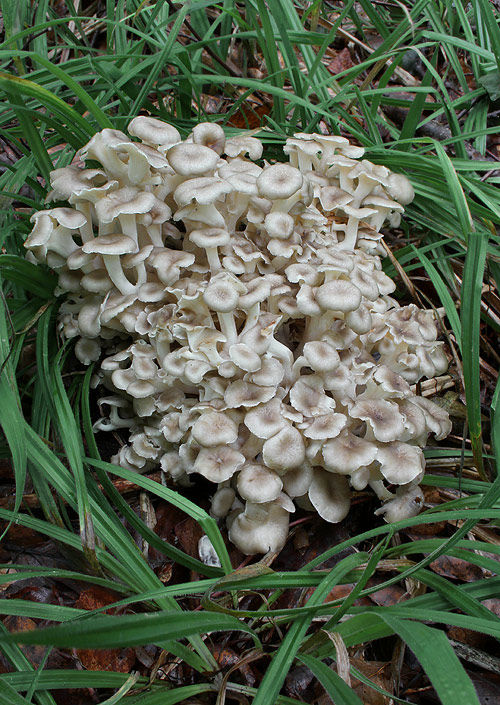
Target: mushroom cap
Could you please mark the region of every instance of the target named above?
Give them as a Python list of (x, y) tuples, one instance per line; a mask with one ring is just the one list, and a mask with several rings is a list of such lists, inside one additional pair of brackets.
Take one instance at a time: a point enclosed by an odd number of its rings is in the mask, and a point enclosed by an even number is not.
[(420, 477), (425, 468), (425, 464), (422, 450), (415, 446), (399, 442), (394, 442), (387, 444), (381, 445), (378, 450), (376, 458), (380, 465), (380, 472), (389, 483), (403, 485), (413, 481)]
[(240, 136), (238, 137), (233, 137), (226, 140), (224, 153), (229, 157), (234, 158), (247, 154), (251, 160), (257, 160), (261, 158), (263, 150), (263, 145), (261, 141), (253, 137), (247, 136)]
[(233, 186), (227, 181), (214, 176), (208, 176), (188, 179), (180, 184), (176, 189), (173, 195), (175, 202), (180, 206), (185, 206), (193, 202), (203, 205), (210, 205), (225, 195), (233, 190)]
[(133, 239), (123, 234), (111, 234), (107, 235), (101, 235), (86, 243), (82, 247), (82, 251), (87, 254), (116, 255), (126, 254), (136, 252), (137, 246)]
[(155, 205), (157, 199), (152, 193), (140, 190), (134, 187), (126, 187), (111, 192), (105, 197), (99, 200), (95, 205), (96, 212), (98, 220), (104, 223), (111, 223), (113, 220), (121, 215), (126, 215), (143, 214), (149, 212)]
[(239, 293), (237, 289), (237, 283), (225, 277), (224, 279), (212, 280), (203, 293), (203, 298), (208, 307), (215, 312), (228, 313), (236, 309), (239, 299)]
[(261, 173), (257, 179), (257, 185), (259, 193), (262, 197), (274, 200), (279, 199), (287, 199), (297, 192), (302, 187), (303, 181), (303, 176), (299, 170), (287, 164), (280, 163), (265, 168)]
[(331, 523), (337, 523), (343, 520), (347, 515), (349, 511), (351, 502), (351, 494), (347, 478), (341, 475), (331, 473), (319, 468), (313, 468), (313, 478), (308, 491), (309, 500), (321, 517)]
[(200, 176), (214, 170), (219, 160), (219, 155), (213, 150), (200, 144), (188, 143), (185, 142), (180, 144), (175, 145), (168, 150), (166, 155), (170, 165), (174, 169), (176, 173), (182, 176)]
[(236, 496), (235, 490), (230, 487), (221, 487), (212, 496), (210, 514), (218, 518), (222, 518), (228, 515)]
[(399, 407), (395, 403), (382, 399), (362, 399), (353, 404), (349, 411), (351, 417), (360, 419), (366, 422), (371, 426), (374, 435), (376, 439), (384, 443), (397, 440), (402, 436), (405, 428), (405, 418), (401, 413)]
[(146, 142), (158, 145), (162, 145), (173, 144), (181, 141), (181, 135), (175, 127), (159, 119), (147, 116), (137, 116), (128, 124), (127, 129), (129, 134), (137, 137)]
[(278, 551), (284, 546), (288, 535), (289, 513), (278, 504), (272, 502), (262, 514), (259, 520), (253, 520), (249, 518), (246, 512), (242, 512), (235, 517), (229, 529), (229, 538), (244, 554), (248, 555)]
[(388, 177), (388, 182), (386, 188), (387, 191), (391, 197), (403, 205), (406, 205), (413, 201), (415, 194), (413, 187), (408, 179), (403, 174), (391, 173)]
[(251, 463), (243, 466), (238, 475), (237, 484), (237, 488), (240, 496), (249, 501), (255, 503), (269, 502), (275, 500), (281, 492), (283, 485), (281, 478), (274, 472), (265, 466), (255, 463)]
[(342, 474), (349, 474), (361, 467), (370, 465), (377, 456), (378, 450), (376, 445), (354, 435), (348, 431), (343, 431), (340, 435), (333, 439), (327, 441), (324, 445), (322, 451), (326, 469), (332, 472)]
[(292, 235), (295, 223), (294, 219), (290, 214), (277, 211), (267, 214), (264, 220), (264, 227), (271, 238), (276, 238), (286, 240)]
[(320, 374), (326, 372), (332, 372), (340, 365), (340, 358), (337, 350), (325, 341), (309, 341), (304, 346), (303, 353), (310, 367), (316, 372)]
[(230, 243), (230, 235), (226, 230), (219, 228), (208, 228), (204, 229), (194, 230), (189, 233), (189, 240), (199, 247), (204, 248), (209, 248), (222, 246)]
[(253, 407), (266, 402), (275, 396), (277, 390), (273, 387), (267, 387), (261, 386), (242, 380), (237, 380), (229, 384), (224, 394), (224, 400), (229, 408), (237, 408), (241, 406), (248, 407)]
[(191, 430), (193, 438), (203, 447), (209, 447), (220, 446), (232, 443), (238, 438), (238, 425), (226, 414), (216, 411), (203, 413), (194, 424)]
[(375, 515), (383, 515), (385, 521), (389, 523), (400, 521), (416, 516), (420, 511), (424, 502), (424, 495), (421, 489), (417, 485), (409, 484), (397, 488), (395, 497), (383, 504), (380, 508), (375, 511)]
[(357, 287), (348, 281), (339, 279), (326, 282), (317, 289), (315, 297), (317, 302), (323, 309), (335, 311), (347, 312), (355, 310), (360, 306), (362, 298), (361, 293)]
[(265, 403), (260, 404), (246, 413), (244, 423), (251, 432), (259, 438), (265, 439), (269, 439), (281, 430), (288, 425), (282, 414), (282, 402), (276, 397)]
[(224, 131), (220, 125), (210, 122), (198, 123), (193, 129), (192, 134), (193, 142), (210, 148), (220, 155), (224, 152), (225, 142), (226, 140)]
[(202, 475), (212, 482), (217, 483), (223, 482), (230, 479), (237, 470), (246, 460), (245, 456), (234, 449), (227, 446), (218, 446), (211, 448), (202, 448), (198, 454), (193, 467), (193, 471)]
[(229, 356), (233, 363), (239, 367), (239, 368), (248, 372), (256, 372), (261, 368), (262, 364), (261, 357), (250, 348), (243, 343), (237, 343), (229, 346)]
[(291, 425), (287, 425), (272, 437), (265, 441), (263, 448), (263, 459), (266, 466), (277, 471), (285, 472), (290, 469), (300, 466), (305, 461), (305, 445), (301, 434), (296, 428)]

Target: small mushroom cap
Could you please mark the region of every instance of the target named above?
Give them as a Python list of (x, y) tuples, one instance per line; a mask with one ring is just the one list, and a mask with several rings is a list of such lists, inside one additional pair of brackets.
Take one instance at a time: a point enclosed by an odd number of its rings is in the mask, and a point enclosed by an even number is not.
[(75, 355), (84, 365), (88, 365), (92, 362), (94, 362), (99, 359), (102, 351), (102, 347), (100, 341), (97, 339), (90, 339), (82, 337), (77, 342), (75, 346)]
[(275, 164), (264, 169), (257, 179), (257, 186), (262, 197), (274, 200), (279, 199), (287, 199), (297, 192), (302, 187), (303, 181), (303, 177), (300, 171), (294, 167), (286, 164)]
[(283, 417), (281, 409), (282, 403), (279, 399), (275, 398), (265, 403), (261, 404), (247, 412), (244, 419), (244, 423), (251, 432), (259, 438), (265, 439), (269, 439), (281, 430), (288, 425), (286, 421)]
[(225, 154), (232, 159), (247, 154), (251, 160), (257, 160), (261, 158), (263, 150), (263, 145), (261, 141), (253, 137), (247, 136), (228, 138), (225, 145)]
[(276, 473), (262, 465), (253, 463), (244, 466), (239, 473), (237, 483), (237, 488), (241, 497), (251, 502), (258, 503), (269, 502), (275, 500), (279, 495), (283, 487), (283, 483), (280, 477)]
[(218, 228), (206, 228), (208, 229), (194, 230), (189, 233), (189, 240), (199, 247), (204, 248), (209, 248), (222, 246), (230, 243), (230, 235), (226, 230)]
[(376, 458), (380, 465), (380, 472), (387, 481), (393, 484), (403, 485), (413, 481), (419, 478), (425, 467), (423, 453), (420, 448), (404, 443), (394, 442), (387, 444), (381, 445), (378, 450)]
[(132, 135), (138, 137), (143, 141), (158, 145), (174, 144), (181, 141), (181, 136), (177, 129), (173, 126), (165, 122), (158, 119), (146, 116), (137, 116), (127, 125), (127, 131)]
[(228, 279), (219, 279), (213, 281), (208, 285), (203, 294), (203, 298), (208, 307), (215, 312), (228, 313), (236, 309), (239, 298), (239, 292), (237, 288), (237, 283)]
[(406, 205), (413, 201), (415, 194), (413, 187), (408, 179), (403, 174), (391, 173), (388, 178), (388, 182), (386, 189), (390, 196), (403, 205)]
[(300, 466), (287, 471), (283, 476), (283, 488), (289, 497), (299, 497), (304, 495), (307, 493), (313, 478), (313, 471), (311, 465), (307, 462), (305, 462)]
[(200, 176), (214, 170), (219, 160), (219, 155), (213, 150), (208, 147), (198, 144), (184, 142), (170, 148), (167, 153), (167, 158), (172, 168), (181, 176)]
[(235, 490), (230, 487), (220, 487), (213, 496), (211, 502), (211, 507), (210, 514), (218, 518), (222, 518), (228, 515), (236, 496)]
[(376, 445), (365, 440), (345, 430), (337, 437), (326, 442), (323, 447), (322, 453), (325, 463), (326, 469), (332, 472), (342, 474), (349, 474), (356, 470), (360, 467), (369, 465), (376, 459), (378, 450)]
[(375, 515), (383, 515), (384, 520), (389, 523), (400, 521), (416, 516), (422, 508), (425, 499), (422, 490), (417, 485), (409, 484), (397, 488), (395, 497), (383, 504), (380, 508), (375, 511)]
[(134, 187), (125, 187), (112, 192), (97, 202), (95, 207), (98, 220), (104, 223), (111, 223), (113, 220), (121, 215), (126, 215), (143, 214), (149, 212), (156, 204), (156, 197), (151, 192), (141, 191)]
[(271, 503), (258, 521), (250, 519), (246, 512), (241, 512), (233, 521), (229, 530), (229, 538), (244, 554), (251, 555), (258, 553), (265, 553), (278, 551), (284, 546), (288, 535), (289, 513), (276, 503)]
[(416, 397), (411, 399), (412, 403), (420, 408), (424, 414), (427, 427), (435, 436), (436, 440), (442, 440), (452, 431), (452, 423), (448, 414), (445, 409), (444, 409), (425, 397)]
[(137, 250), (137, 246), (133, 239), (123, 234), (110, 234), (108, 235), (102, 235), (93, 239), (82, 246), (82, 251), (87, 254), (116, 255), (120, 255), (134, 252)]
[(264, 220), (264, 226), (270, 237), (286, 240), (292, 235), (295, 222), (293, 217), (287, 213), (277, 212), (272, 212), (267, 215)]
[(202, 475), (212, 482), (216, 483), (220, 483), (230, 479), (237, 470), (246, 460), (244, 455), (232, 448), (225, 446), (219, 446), (212, 448), (202, 448), (199, 452), (193, 467), (193, 471)]
[(305, 445), (301, 434), (293, 425), (288, 425), (264, 443), (263, 450), (263, 458), (266, 466), (277, 471), (285, 472), (290, 469), (300, 466), (305, 461)]
[(405, 420), (401, 413), (397, 404), (383, 399), (367, 399), (358, 401), (352, 406), (349, 413), (353, 418), (357, 418), (367, 422), (373, 430), (374, 435), (377, 440), (385, 443), (396, 440), (402, 436), (405, 426)]
[(239, 367), (239, 368), (248, 372), (256, 372), (261, 368), (262, 364), (261, 357), (245, 344), (241, 343), (237, 343), (230, 346), (229, 351), (229, 356), (233, 363)]
[(266, 402), (275, 396), (277, 390), (273, 387), (265, 387), (250, 383), (243, 380), (237, 380), (228, 386), (224, 394), (224, 400), (229, 408), (237, 408), (241, 406), (248, 407), (253, 407)]
[(316, 290), (316, 300), (322, 308), (328, 310), (346, 312), (355, 310), (360, 306), (362, 297), (358, 288), (348, 281), (339, 279), (326, 282)]
[(210, 148), (220, 155), (224, 152), (225, 142), (226, 140), (224, 131), (221, 126), (214, 123), (206, 122), (197, 124), (193, 129), (192, 134), (193, 142)]
[(229, 444), (235, 442), (238, 436), (238, 425), (226, 414), (215, 411), (204, 413), (200, 416), (192, 427), (192, 434), (194, 439), (202, 446), (207, 447), (211, 447)]
[(313, 468), (313, 478), (308, 491), (309, 500), (321, 517), (331, 523), (337, 523), (343, 520), (347, 515), (349, 511), (351, 502), (351, 495), (348, 481), (346, 477), (328, 472), (320, 468)]
[(304, 344), (303, 353), (310, 367), (316, 372), (321, 373), (334, 371), (340, 365), (340, 358), (336, 349), (326, 342), (322, 341), (311, 341)]

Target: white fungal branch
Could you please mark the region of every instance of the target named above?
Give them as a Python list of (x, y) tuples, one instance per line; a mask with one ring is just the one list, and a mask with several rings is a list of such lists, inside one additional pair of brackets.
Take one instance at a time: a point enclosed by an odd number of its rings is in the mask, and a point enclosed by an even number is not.
[(25, 244), (32, 259), (49, 264), (59, 275), (58, 292), (68, 295), (60, 307), (59, 331), (64, 338), (78, 338), (74, 352), (84, 365), (102, 358), (96, 379), (104, 391), (97, 431), (120, 429), (130, 437), (112, 462), (140, 472), (159, 466), (178, 484), (190, 484), (198, 473), (214, 483), (211, 514), (227, 523), (230, 538), (245, 554), (280, 549), (286, 540), (290, 513), (299, 505), (334, 523), (342, 520), (349, 511), (351, 491), (370, 487), (385, 504), (376, 512), (391, 521), (415, 515), (422, 504), (423, 449), (431, 432), (441, 440), (452, 428), (446, 412), (427, 399), (416, 396), (410, 385), (446, 371), (447, 363), (431, 312), (403, 305), (391, 297), (396, 285), (382, 272), (381, 226), (396, 227), (414, 192), (407, 178), (362, 159), (364, 150), (342, 137), (300, 133), (287, 140), (284, 150), (290, 162), (260, 165), (262, 142), (250, 136), (227, 139), (218, 124), (200, 123), (184, 141), (174, 126), (143, 116), (134, 118), (127, 129), (136, 142), (118, 130), (105, 129), (80, 150), (79, 159), (96, 161), (101, 168), (66, 167), (52, 172), (50, 200), (68, 200), (68, 206), (34, 213), (34, 227)]

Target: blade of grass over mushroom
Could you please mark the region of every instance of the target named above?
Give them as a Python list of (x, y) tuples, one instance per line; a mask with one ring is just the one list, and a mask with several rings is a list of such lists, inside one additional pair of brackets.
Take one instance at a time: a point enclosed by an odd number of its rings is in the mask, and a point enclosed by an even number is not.
[(60, 436), (74, 476), (81, 538), (84, 549), (88, 556), (91, 563), (96, 564), (94, 527), (90, 509), (85, 470), (83, 459), (83, 448), (81, 444), (81, 438), (63, 384), (57, 355), (51, 369), (48, 362), (51, 356), (49, 349), (49, 333), (51, 326), (52, 308), (41, 316), (38, 327), (37, 342), (37, 353), (38, 365), (44, 385), (50, 414)]
[[(144, 522), (133, 510), (114, 486), (103, 466), (96, 463), (95, 467), (100, 483), (114, 506), (118, 509), (123, 516), (139, 533), (150, 545), (176, 562), (202, 574), (215, 576), (220, 574), (220, 569), (211, 567), (188, 555), (176, 547), (164, 541), (150, 528)], [(86, 374), (82, 385), (81, 404), (83, 425), (86, 439), (91, 458), (102, 463), (95, 439), (90, 418), (89, 389), (93, 368), (91, 365)]]
[(480, 308), (482, 290), (482, 286), (488, 240), (488, 234), (486, 230), (470, 233), (468, 248), (465, 261), (461, 295), (461, 314), (462, 336), (463, 366), (469, 430), (476, 466), (482, 480), (486, 480), (483, 463), (480, 388)]
[(419, 249), (412, 246), (412, 249), (424, 267), (438, 294), (445, 309), (447, 317), (454, 335), (456, 342), (461, 350), (462, 345), (462, 334), (460, 317), (454, 304), (453, 299), (448, 288), (445, 284), (441, 276), (429, 258)]
[(231, 573), (233, 569), (225, 544), (215, 520), (211, 517), (202, 509), (180, 494), (161, 485), (144, 476), (138, 475), (130, 470), (93, 459), (88, 459), (89, 464), (95, 467), (100, 467), (110, 473), (131, 481), (176, 506), (194, 518), (200, 525), (208, 536), (214, 547), (221, 562), (223, 569), (226, 573)]

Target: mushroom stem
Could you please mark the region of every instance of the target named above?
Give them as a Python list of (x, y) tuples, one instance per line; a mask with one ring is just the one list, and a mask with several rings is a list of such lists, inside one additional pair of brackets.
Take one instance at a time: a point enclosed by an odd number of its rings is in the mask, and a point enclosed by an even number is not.
[(136, 285), (134, 285), (128, 280), (123, 271), (119, 255), (102, 254), (104, 263), (109, 276), (113, 283), (123, 296), (124, 296), (136, 293)]
[(75, 204), (75, 209), (83, 213), (86, 218), (86, 223), (80, 227), (80, 233), (83, 243), (90, 241), (94, 238), (92, 223), (92, 205), (88, 202), (80, 201)]
[[(121, 213), (118, 217), (124, 234), (133, 239), (136, 244), (138, 243), (137, 226), (136, 218), (135, 214), (127, 214)], [(163, 243), (161, 246), (163, 247)]]
[(237, 341), (238, 334), (234, 317), (234, 313), (232, 311), (228, 312), (217, 312), (219, 322), (222, 333), (226, 336), (227, 344), (229, 346), (233, 344)]

